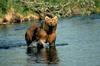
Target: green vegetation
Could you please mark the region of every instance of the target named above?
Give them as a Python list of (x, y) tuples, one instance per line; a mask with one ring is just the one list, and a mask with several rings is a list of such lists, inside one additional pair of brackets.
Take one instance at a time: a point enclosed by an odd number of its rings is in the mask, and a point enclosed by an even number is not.
[(97, 11), (98, 12), (100, 13), (100, 0), (0, 0), (0, 17), (2, 17), (9, 12), (11, 12), (9, 11), (13, 8), (15, 13), (20, 13), (22, 15), (26, 15), (30, 13), (34, 14), (36, 13), (40, 14), (41, 17), (43, 17), (48, 14), (56, 15), (60, 17), (63, 17), (75, 15), (86, 15), (84, 14), (88, 15), (92, 13)]
[(95, 0), (96, 5), (95, 3), (95, 7), (96, 6), (95, 12), (100, 13), (100, 0)]

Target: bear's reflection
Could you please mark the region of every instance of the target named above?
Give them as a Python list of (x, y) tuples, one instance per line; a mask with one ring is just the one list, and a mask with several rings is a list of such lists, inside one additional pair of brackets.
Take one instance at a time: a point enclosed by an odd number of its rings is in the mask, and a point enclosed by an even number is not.
[(28, 53), (27, 51), (28, 56), (29, 55), (27, 60), (29, 64), (30, 63), (42, 63), (53, 64), (57, 64), (58, 62), (57, 51), (55, 46), (52, 46), (48, 48), (43, 48), (39, 49), (35, 48), (31, 48), (31, 53)]

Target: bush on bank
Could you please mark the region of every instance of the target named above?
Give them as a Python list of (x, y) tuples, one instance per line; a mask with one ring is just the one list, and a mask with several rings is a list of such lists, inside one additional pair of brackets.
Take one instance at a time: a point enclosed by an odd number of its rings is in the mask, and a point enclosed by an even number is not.
[[(8, 15), (10, 16), (12, 16), (11, 13), (12, 11), (14, 14), (18, 14), (18, 13), (24, 17), (30, 16), (28, 15), (30, 14), (37, 15), (41, 17), (42, 20), (45, 16), (46, 15), (53, 15), (51, 16), (56, 15), (59, 17), (64, 17), (76, 15), (89, 15), (95, 12), (96, 14), (96, 12), (100, 13), (100, 3), (99, 5), (100, 1), (98, 0), (0, 0), (0, 17), (3, 18)], [(18, 15), (17, 17), (21, 17), (20, 18), (22, 17)], [(12, 10), (13, 8), (13, 12)], [(9, 14), (10, 11), (10, 15)]]

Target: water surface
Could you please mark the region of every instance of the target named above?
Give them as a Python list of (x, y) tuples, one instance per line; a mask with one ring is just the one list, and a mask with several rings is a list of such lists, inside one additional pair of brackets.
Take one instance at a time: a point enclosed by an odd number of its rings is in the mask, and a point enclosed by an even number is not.
[[(57, 32), (57, 37), (56, 44), (61, 44), (68, 43), (68, 45), (62, 46), (56, 46), (56, 51), (55, 49), (53, 53), (57, 53), (55, 54), (57, 61), (58, 59), (57, 63), (53, 63), (49, 64), (45, 62), (46, 57), (48, 54), (47, 55), (45, 50), (41, 51), (43, 52), (39, 55), (41, 56), (32, 55), (34, 56), (28, 56), (26, 53), (26, 46), (22, 46), (25, 45), (24, 35), (27, 29), (32, 23), (15, 24), (13, 25), (0, 25), (0, 58), (0, 66), (100, 66), (100, 15), (98, 14), (93, 14), (95, 15), (87, 16), (78, 16), (70, 18), (59, 19), (58, 27)], [(40, 57), (43, 56), (45, 57)]]

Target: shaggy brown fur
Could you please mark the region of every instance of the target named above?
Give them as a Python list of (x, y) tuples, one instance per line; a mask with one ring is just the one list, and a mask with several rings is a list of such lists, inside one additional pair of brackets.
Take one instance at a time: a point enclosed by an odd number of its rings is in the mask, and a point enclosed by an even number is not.
[(49, 44), (50, 46), (54, 46), (55, 44), (56, 36), (56, 32), (58, 20), (57, 16), (56, 16), (52, 18), (51, 18), (47, 16), (45, 18), (45, 23), (43, 25), (43, 29), (46, 31), (47, 35), (47, 40), (46, 40)]
[(27, 31), (25, 35), (25, 39), (28, 47), (32, 42), (35, 42), (33, 41), (39, 42), (40, 45), (44, 45), (45, 43), (49, 43), (49, 46), (54, 46), (55, 44), (56, 36), (56, 32), (58, 20), (57, 16), (56, 16), (52, 18), (51, 18), (47, 16), (46, 15), (45, 20), (42, 24), (42, 25), (39, 26), (38, 24), (33, 24)]

